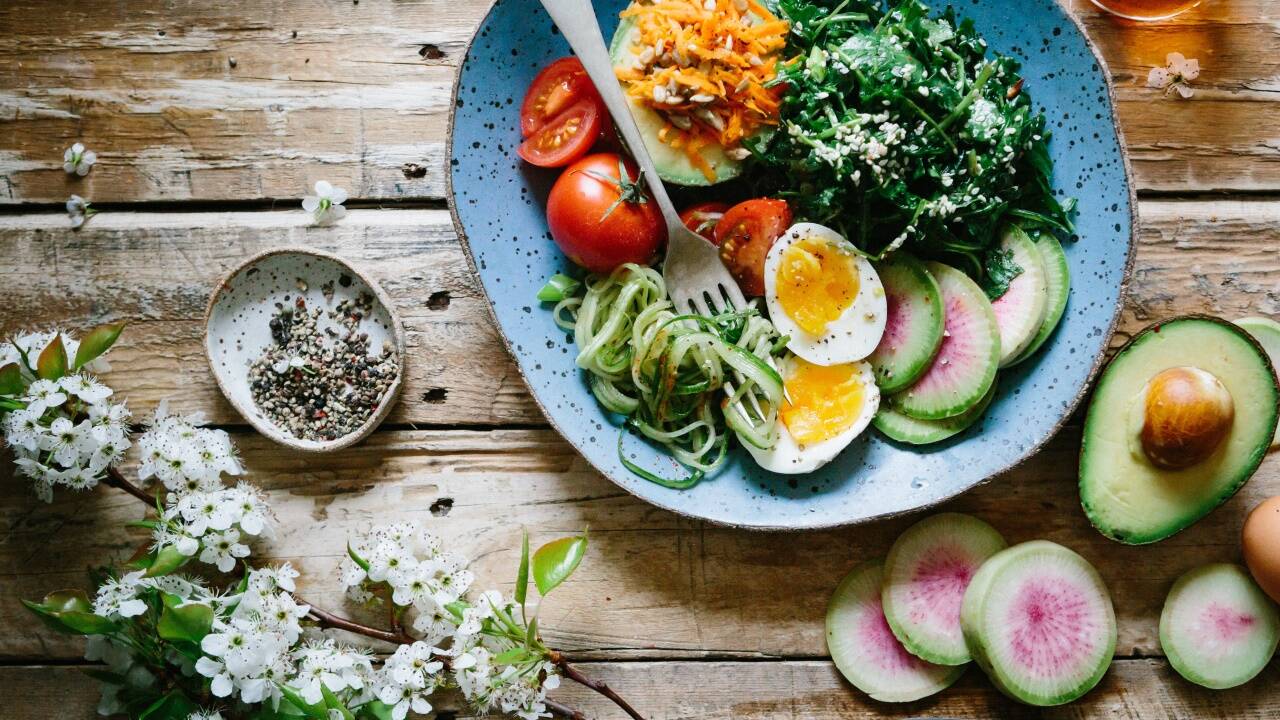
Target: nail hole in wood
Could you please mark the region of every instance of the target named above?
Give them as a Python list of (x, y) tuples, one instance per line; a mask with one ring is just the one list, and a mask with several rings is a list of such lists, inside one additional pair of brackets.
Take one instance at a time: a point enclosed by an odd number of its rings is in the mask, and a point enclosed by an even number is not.
[(439, 291), (431, 294), (427, 302), (428, 309), (439, 311), (447, 309), (451, 301), (451, 295), (446, 291)]
[(446, 55), (437, 45), (431, 44), (424, 44), (419, 51), (419, 55), (425, 59), (430, 60), (436, 60), (441, 59)]
[(402, 167), (402, 172), (407, 179), (416, 179), (425, 177), (427, 173), (427, 168), (416, 163), (405, 163)]
[(452, 498), (444, 497), (438, 499), (430, 505), (429, 509), (432, 515), (438, 517), (447, 516), (453, 507), (454, 501)]
[(423, 401), (433, 404), (438, 404), (446, 402), (448, 390), (444, 388), (429, 388), (422, 396)]

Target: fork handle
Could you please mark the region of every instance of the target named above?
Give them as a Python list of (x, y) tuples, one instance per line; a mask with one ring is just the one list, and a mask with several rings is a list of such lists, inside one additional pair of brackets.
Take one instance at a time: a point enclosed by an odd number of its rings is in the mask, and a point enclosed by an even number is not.
[(647, 149), (644, 139), (632, 114), (629, 103), (617, 79), (592, 5), (590, 0), (541, 0), (544, 7), (582, 64), (600, 95), (627, 147), (643, 174), (650, 192), (657, 203), (669, 230), (682, 225)]

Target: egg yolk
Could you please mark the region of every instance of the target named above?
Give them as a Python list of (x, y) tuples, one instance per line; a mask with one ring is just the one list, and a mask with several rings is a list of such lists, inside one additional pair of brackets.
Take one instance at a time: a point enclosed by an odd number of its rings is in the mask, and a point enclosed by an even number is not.
[(785, 382), (785, 397), (779, 414), (791, 435), (801, 444), (815, 443), (832, 438), (850, 427), (856, 422), (864, 402), (864, 390), (856, 364), (846, 364), (820, 367), (796, 357), (794, 369)]
[(829, 242), (807, 238), (793, 243), (783, 251), (777, 275), (776, 296), (783, 311), (804, 331), (815, 336), (824, 334), (828, 324), (839, 318), (854, 303), (859, 287), (859, 278), (854, 258), (849, 252)]

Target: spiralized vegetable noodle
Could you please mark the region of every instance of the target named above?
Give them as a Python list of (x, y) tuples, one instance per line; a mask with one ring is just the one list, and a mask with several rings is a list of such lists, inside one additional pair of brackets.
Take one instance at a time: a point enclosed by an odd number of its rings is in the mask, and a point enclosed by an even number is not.
[(690, 471), (684, 479), (670, 480), (637, 466), (619, 450), (621, 461), (636, 474), (668, 487), (688, 488), (723, 464), (731, 430), (743, 441), (767, 449), (777, 440), (777, 410), (783, 396), (782, 378), (765, 359), (782, 349), (774, 327), (753, 307), (712, 317), (678, 314), (668, 297), (660, 271), (628, 263), (607, 276), (589, 276), (585, 282), (585, 295), (567, 297), (555, 306), (554, 317), (559, 326), (572, 332), (579, 351), (575, 363), (587, 372), (592, 393), (606, 409), (627, 417), (626, 425), (662, 446)]

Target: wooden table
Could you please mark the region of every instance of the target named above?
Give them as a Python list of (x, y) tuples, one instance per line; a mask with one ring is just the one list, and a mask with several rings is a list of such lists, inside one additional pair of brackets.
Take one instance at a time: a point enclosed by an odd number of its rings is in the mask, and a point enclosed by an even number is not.
[[(0, 259), (4, 280), (0, 330), (129, 320), (107, 379), (141, 419), (164, 397), (182, 411), (201, 410), (234, 433), (254, 482), (266, 488), (282, 522), (266, 554), (301, 566), (303, 594), (326, 608), (343, 605), (334, 572), (349, 534), (380, 520), (412, 519), (428, 524), (472, 557), (481, 584), (510, 589), (521, 525), (541, 541), (591, 525), (592, 549), (579, 575), (547, 606), (543, 624), (552, 643), (581, 657), (650, 718), (1076, 717), (1139, 718), (1273, 718), (1280, 714), (1280, 672), (1274, 666), (1247, 687), (1215, 694), (1183, 682), (1160, 656), (1156, 617), (1172, 579), (1201, 562), (1238, 559), (1237, 537), (1244, 514), (1261, 498), (1280, 492), (1280, 460), (1273, 455), (1240, 495), (1190, 530), (1154, 547), (1132, 548), (1109, 543), (1088, 526), (1074, 490), (1079, 424), (1072, 424), (1034, 461), (947, 506), (988, 519), (1013, 542), (1042, 536), (1074, 548), (1096, 564), (1112, 589), (1120, 627), (1116, 662), (1098, 689), (1065, 709), (1034, 710), (1008, 702), (974, 669), (952, 690), (910, 707), (876, 705), (844, 684), (825, 657), (822, 616), (830, 591), (853, 563), (882, 553), (909, 519), (822, 533), (762, 536), (693, 522), (641, 503), (596, 474), (546, 425), (496, 338), (453, 232), (442, 191), (450, 86), (468, 38), (486, 10), (486, 0), (266, 0), (224, 3), (190, 0), (7, 0), (0, 10)], [(1280, 4), (1272, 0), (1217, 0), (1173, 23), (1121, 25), (1076, 0), (1073, 7), (1109, 59), (1139, 188), (1142, 225), (1136, 265), (1116, 345), (1149, 321), (1184, 312), (1280, 315)], [(408, 331), (408, 384), (387, 425), (366, 442), (327, 458), (294, 455), (251, 433), (216, 391), (200, 349), (203, 309), (214, 279), (259, 248), (299, 242), (341, 253), (371, 269), (398, 304)], [(97, 688), (78, 672), (82, 644), (39, 628), (17, 602), (60, 587), (86, 585), (85, 568), (124, 559), (139, 540), (119, 527), (140, 514), (136, 501), (105, 488), (86, 494), (62, 492), (51, 506), (37, 501), (4, 463), (0, 518), (0, 705), (6, 718), (92, 718)], [(1204, 68), (1192, 101), (1167, 100), (1144, 86), (1147, 71), (1172, 50), (1200, 59)], [(310, 227), (297, 199), (319, 178), (352, 190), (352, 213), (333, 228)], [(81, 139), (101, 158), (87, 178), (71, 179), (61, 169), (62, 150)], [(78, 232), (69, 231), (61, 205), (72, 192), (90, 199), (103, 211)], [(555, 696), (603, 719), (620, 715), (592, 694), (566, 687)]]

